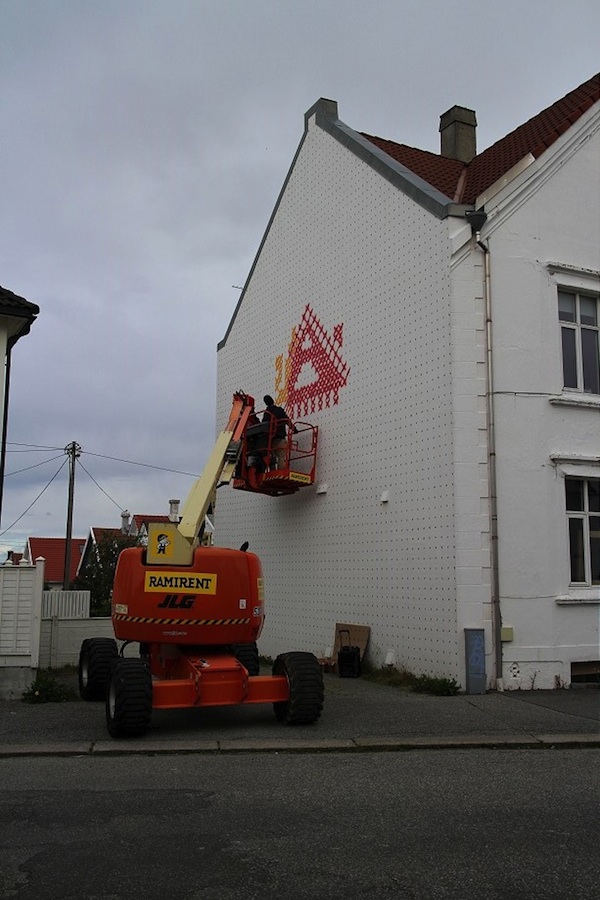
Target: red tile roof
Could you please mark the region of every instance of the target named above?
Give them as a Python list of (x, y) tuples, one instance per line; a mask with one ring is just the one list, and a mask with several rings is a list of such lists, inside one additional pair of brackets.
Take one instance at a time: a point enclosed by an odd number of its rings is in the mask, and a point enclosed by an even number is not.
[(478, 196), (529, 154), (537, 158), (549, 147), (596, 102), (600, 99), (600, 72), (581, 85), (479, 154), (467, 166), (462, 162), (362, 133), (366, 138), (452, 200), (459, 203), (473, 204)]
[[(64, 574), (66, 538), (51, 538), (29, 537), (27, 544), (27, 555), (30, 561), (34, 562), (38, 557), (44, 557), (45, 561), (44, 581), (48, 583), (63, 584)], [(84, 538), (72, 538), (71, 543), (70, 578), (74, 580), (86, 539)]]
[(132, 518), (136, 528), (139, 532), (139, 530), (143, 524), (154, 523), (167, 523), (171, 520), (168, 515), (135, 514)]
[(105, 538), (115, 537), (122, 534), (121, 528), (115, 527), (91, 527), (91, 533), (94, 539), (97, 544)]

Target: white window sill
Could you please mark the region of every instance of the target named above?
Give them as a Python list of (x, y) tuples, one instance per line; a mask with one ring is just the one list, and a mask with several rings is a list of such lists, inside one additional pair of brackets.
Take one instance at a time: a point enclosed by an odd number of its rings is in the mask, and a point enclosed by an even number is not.
[(600, 587), (596, 586), (589, 588), (574, 588), (564, 595), (559, 595), (554, 598), (557, 605), (600, 605)]
[(580, 393), (563, 393), (559, 395), (550, 395), (549, 402), (554, 405), (567, 406), (581, 408), (590, 408), (600, 411), (600, 395)]

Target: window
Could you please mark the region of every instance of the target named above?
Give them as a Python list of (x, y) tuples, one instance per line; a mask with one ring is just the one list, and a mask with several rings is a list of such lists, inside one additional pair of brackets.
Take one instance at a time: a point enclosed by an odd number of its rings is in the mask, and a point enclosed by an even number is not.
[(579, 584), (596, 585), (600, 584), (600, 479), (571, 478), (567, 477), (565, 481), (569, 540), (571, 584)]
[(563, 375), (564, 388), (589, 393), (600, 394), (600, 355), (599, 348), (600, 302), (597, 296), (581, 294), (559, 289), (558, 296), (559, 320), (561, 324)]

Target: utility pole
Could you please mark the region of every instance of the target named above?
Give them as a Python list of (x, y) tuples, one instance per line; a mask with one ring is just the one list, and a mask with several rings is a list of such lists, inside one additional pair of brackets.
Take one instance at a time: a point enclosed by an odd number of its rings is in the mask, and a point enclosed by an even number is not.
[(70, 587), (71, 550), (72, 534), (72, 527), (74, 496), (75, 476), (75, 469), (76, 459), (80, 456), (82, 448), (74, 441), (66, 447), (64, 452), (69, 458), (69, 484), (67, 514), (66, 533), (65, 562), (63, 585), (63, 590), (68, 591)]

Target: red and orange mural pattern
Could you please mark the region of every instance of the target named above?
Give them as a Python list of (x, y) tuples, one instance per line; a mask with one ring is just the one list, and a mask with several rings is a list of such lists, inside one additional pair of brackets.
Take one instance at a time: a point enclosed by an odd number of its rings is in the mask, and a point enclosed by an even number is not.
[(315, 411), (338, 404), (340, 389), (347, 384), (350, 369), (340, 353), (343, 342), (343, 324), (335, 325), (332, 336), (324, 327), (308, 303), (304, 310), (300, 324), (292, 329), (287, 356), (281, 355), (276, 358), (276, 379), (277, 403), (285, 407), (289, 415), (295, 419), (309, 415)]

